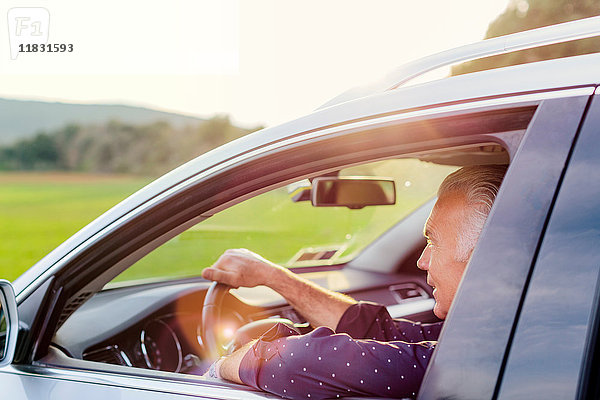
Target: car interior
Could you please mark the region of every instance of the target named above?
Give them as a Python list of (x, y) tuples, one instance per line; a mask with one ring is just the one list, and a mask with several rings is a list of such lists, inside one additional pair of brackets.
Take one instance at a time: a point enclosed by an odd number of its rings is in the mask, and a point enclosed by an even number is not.
[[(247, 248), (329, 289), (345, 293), (358, 300), (373, 301), (387, 306), (392, 317), (434, 323), (432, 289), (426, 284), (426, 274), (415, 266), (425, 244), (423, 225), (434, 203), (437, 188), (445, 176), (463, 165), (478, 164), (507, 164), (510, 155), (499, 143), (477, 143), (348, 165), (316, 175), (304, 177), (286, 185), (265, 189), (262, 193), (229, 206), (185, 230), (151, 251), (106, 283), (96, 293), (84, 293), (77, 302), (64, 312), (47, 354), (37, 363), (133, 373), (151, 373), (181, 379), (202, 375), (214, 360), (214, 355), (230, 352), (248, 340), (258, 337), (277, 321), (291, 324), (304, 334), (313, 329), (279, 294), (264, 286), (217, 291), (210, 283), (200, 277), (201, 268), (210, 266), (226, 248)], [(320, 178), (336, 183), (361, 180), (350, 192), (319, 205), (314, 192)], [(382, 189), (372, 182), (393, 183), (394, 202), (377, 194)], [(205, 304), (209, 301), (218, 303), (217, 311), (209, 311)], [(376, 193), (366, 197), (364, 191)]]

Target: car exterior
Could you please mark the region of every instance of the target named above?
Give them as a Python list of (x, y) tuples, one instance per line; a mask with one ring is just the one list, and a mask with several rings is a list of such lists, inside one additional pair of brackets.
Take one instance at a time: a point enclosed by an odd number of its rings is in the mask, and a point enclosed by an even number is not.
[[(6, 342), (0, 374), (1, 386), (10, 399), (47, 399), (119, 397), (131, 399), (202, 398), (270, 398), (274, 396), (222, 381), (128, 366), (124, 356), (122, 365), (109, 365), (68, 356), (57, 343), (76, 343), (76, 318), (113, 277), (168, 240), (233, 205), (271, 189), (353, 165), (399, 157), (411, 157), (454, 165), (479, 162), (510, 163), (505, 180), (468, 266), (417, 398), (422, 399), (457, 398), (597, 398), (600, 390), (596, 377), (600, 360), (597, 351), (600, 252), (597, 245), (600, 239), (600, 157), (600, 99), (596, 91), (600, 81), (600, 53), (480, 72), (406, 87), (396, 87), (404, 78), (385, 81), (373, 94), (351, 91), (305, 117), (246, 136), (203, 155), (160, 178), (105, 213), (45, 257), (13, 283), (2, 282), (2, 308), (6, 316)], [(369, 290), (381, 287), (387, 279), (423, 284), (423, 278), (413, 277), (412, 272), (391, 270), (384, 276), (374, 263), (397, 267), (419, 250), (419, 232), (431, 206), (431, 201), (401, 221), (350, 260), (317, 268), (318, 273), (352, 281), (370, 281)], [(511, 37), (523, 49), (540, 43), (531, 39), (546, 35), (549, 42), (576, 37), (563, 31), (592, 34), (600, 19), (593, 19)], [(171, 290), (177, 285), (199, 285), (204, 294), (207, 282), (181, 281), (153, 286), (128, 287), (128, 293)], [(431, 298), (426, 292), (418, 302), (400, 301), (392, 307), (405, 309), (425, 304), (401, 315), (414, 315), (432, 308)], [(498, 52), (492, 49), (453, 57), (455, 61)], [(105, 323), (121, 311), (107, 307)], [(435, 67), (447, 63), (436, 59)]]

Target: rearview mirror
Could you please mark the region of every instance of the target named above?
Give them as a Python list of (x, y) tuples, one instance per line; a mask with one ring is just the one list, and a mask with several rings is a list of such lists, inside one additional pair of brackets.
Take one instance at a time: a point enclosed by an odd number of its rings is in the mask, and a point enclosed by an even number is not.
[(393, 179), (389, 178), (385, 178), (356, 176), (347, 176), (343, 177), (318, 177), (314, 179), (312, 183), (311, 200), (313, 206), (318, 207), (347, 207), (351, 209), (360, 209), (367, 206), (382, 205), (391, 205), (395, 204), (396, 198), (395, 184)]
[(12, 285), (8, 281), (0, 279), (0, 367), (10, 364), (12, 362), (16, 346), (18, 330), (18, 322), (16, 301)]

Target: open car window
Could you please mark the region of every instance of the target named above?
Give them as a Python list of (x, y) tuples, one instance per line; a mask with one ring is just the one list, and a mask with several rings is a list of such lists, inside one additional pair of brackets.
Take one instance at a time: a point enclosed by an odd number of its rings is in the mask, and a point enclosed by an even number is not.
[(199, 276), (203, 268), (211, 266), (225, 250), (231, 248), (248, 248), (285, 267), (319, 266), (344, 263), (350, 261), (365, 247), (399, 221), (435, 195), (437, 188), (445, 176), (452, 172), (457, 167), (435, 164), (415, 159), (391, 159), (345, 168), (339, 171), (339, 176), (353, 176), (384, 177), (393, 179), (396, 187), (396, 204), (387, 206), (370, 206), (359, 209), (352, 209), (345, 207), (314, 207), (308, 199), (294, 202), (294, 197), (305, 187), (311, 187), (308, 179), (261, 194), (218, 213), (175, 237), (149, 254), (115, 278), (114, 282)]
[[(423, 206), (434, 198), (441, 181), (459, 167), (411, 158), (397, 158), (352, 165), (318, 175), (392, 179), (395, 185), (395, 204), (368, 206), (357, 209), (345, 207), (315, 207), (301, 192), (311, 187), (313, 176), (270, 190), (225, 209), (193, 226), (149, 253), (116, 277), (106, 288), (93, 296), (67, 319), (51, 341), (57, 348), (63, 349), (71, 358), (50, 361), (55, 364), (74, 365), (81, 360), (141, 369), (174, 372), (189, 376), (202, 375), (212, 362), (210, 344), (202, 338), (203, 317), (208, 283), (197, 279), (203, 268), (212, 265), (226, 249), (245, 247), (276, 263), (289, 268), (306, 267), (325, 267), (300, 270), (305, 278), (330, 289), (346, 292), (358, 300), (375, 301), (387, 307), (392, 316), (428, 322), (437, 321), (432, 313), (433, 299), (422, 272), (418, 270), (413, 256), (422, 242)], [(275, 318), (283, 318), (292, 322), (305, 334), (312, 329), (306, 318), (267, 287), (238, 288), (225, 298), (219, 308), (220, 322), (207, 327), (218, 337), (230, 340), (245, 326)], [(404, 268), (384, 257), (373, 261), (373, 269), (331, 268), (327, 266), (342, 265), (356, 258), (366, 246), (377, 247), (378, 238), (400, 225), (410, 225), (409, 231), (397, 240), (413, 243), (408, 250), (395, 249), (405, 256)], [(415, 210), (419, 220), (413, 223)]]

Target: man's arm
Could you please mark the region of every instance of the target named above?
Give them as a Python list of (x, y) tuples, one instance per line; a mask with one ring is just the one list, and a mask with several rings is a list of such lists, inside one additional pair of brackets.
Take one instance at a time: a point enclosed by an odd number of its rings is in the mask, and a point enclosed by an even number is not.
[(357, 302), (348, 296), (325, 289), (303, 278), (280, 266), (273, 263), (246, 249), (235, 249), (226, 251), (212, 267), (206, 269), (201, 273), (204, 278), (221, 282), (237, 288), (241, 286), (248, 287), (263, 285), (270, 287), (281, 295), (301, 314), (305, 317), (312, 326), (326, 326), (335, 329), (341, 317), (350, 306)]
[(442, 322), (430, 323), (423, 324), (419, 322), (403, 319), (393, 319), (390, 315), (386, 307), (380, 304), (368, 302), (360, 302), (347, 310), (343, 317), (336, 327), (336, 333), (346, 333), (356, 339), (370, 339), (384, 341), (400, 341), (416, 343), (426, 341), (437, 341), (442, 328)]
[(243, 358), (253, 345), (255, 344), (256, 340), (252, 340), (230, 355), (222, 359), (222, 360), (217, 367), (218, 369), (219, 376), (224, 379), (235, 382), (235, 383), (244, 384), (241, 379), (239, 373), (239, 368)]
[(382, 342), (371, 340), (356, 340), (345, 334), (335, 334), (330, 328), (320, 327), (308, 334), (284, 337), (270, 341), (261, 340), (248, 344), (224, 360), (220, 365), (219, 372), (222, 378), (241, 383), (288, 398), (318, 399), (351, 396), (369, 396), (403, 398), (415, 397), (434, 348), (433, 343)]

